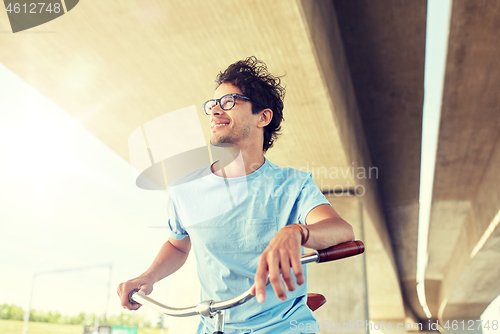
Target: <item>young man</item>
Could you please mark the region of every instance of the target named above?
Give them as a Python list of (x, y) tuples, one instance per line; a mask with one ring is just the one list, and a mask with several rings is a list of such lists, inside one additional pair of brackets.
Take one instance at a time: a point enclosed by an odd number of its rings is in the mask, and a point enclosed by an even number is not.
[[(280, 80), (268, 73), (266, 65), (253, 57), (231, 65), (218, 75), (214, 98), (203, 105), (209, 118), (212, 145), (237, 149), (237, 158), (225, 165), (218, 161), (204, 169), (191, 174), (170, 188), (169, 216), (170, 238), (163, 246), (150, 268), (140, 276), (121, 284), (118, 289), (122, 305), (131, 310), (137, 309), (139, 305), (131, 305), (127, 298), (130, 290), (139, 289), (146, 294), (151, 293), (154, 283), (171, 274), (183, 265), (192, 246), (196, 256), (203, 300), (208, 299), (217, 301), (231, 298), (251, 288), (256, 297), (244, 305), (225, 312), (225, 333), (293, 333), (291, 322), (304, 324), (300, 328), (318, 328), (315, 318), (306, 305), (307, 288), (305, 270), (300, 264), (302, 245), (314, 249), (323, 249), (340, 243), (354, 240), (352, 227), (335, 212), (312, 179), (311, 174), (288, 168), (281, 168), (268, 161), (264, 155), (277, 138), (283, 116), (284, 89), (280, 85)], [(213, 333), (213, 323), (211, 319), (202, 319), (197, 333)], [(265, 287), (268, 275), (271, 284)]]

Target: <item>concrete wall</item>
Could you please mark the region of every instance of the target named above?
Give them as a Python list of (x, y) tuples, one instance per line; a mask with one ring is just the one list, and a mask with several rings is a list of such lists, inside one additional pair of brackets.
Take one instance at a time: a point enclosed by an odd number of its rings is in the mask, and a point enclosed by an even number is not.
[[(331, 332), (360, 334), (368, 333), (365, 325), (369, 318), (368, 311), (368, 294), (366, 278), (366, 257), (364, 254), (353, 257), (321, 264), (312, 264), (308, 266), (308, 277), (309, 291), (323, 294), (327, 298), (327, 303), (315, 312), (322, 331)], [(329, 195), (328, 199), (338, 213), (353, 226), (356, 239), (363, 240), (363, 213), (360, 199), (356, 196), (345, 195), (341, 196)], [(350, 325), (356, 324), (355, 331)], [(342, 330), (342, 325), (344, 325), (347, 330)]]

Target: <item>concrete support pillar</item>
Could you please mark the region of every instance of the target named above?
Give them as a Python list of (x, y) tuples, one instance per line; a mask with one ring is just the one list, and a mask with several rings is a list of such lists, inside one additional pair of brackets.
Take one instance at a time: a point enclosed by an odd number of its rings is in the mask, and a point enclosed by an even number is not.
[[(368, 320), (368, 306), (365, 254), (328, 263), (308, 265), (308, 277), (309, 291), (323, 294), (327, 298), (327, 303), (315, 312), (321, 331), (326, 333), (330, 332), (356, 334), (362, 334), (369, 333)], [(363, 216), (360, 198), (354, 196), (334, 194), (327, 197), (334, 208), (341, 216), (345, 220), (353, 226), (356, 239), (363, 240)]]

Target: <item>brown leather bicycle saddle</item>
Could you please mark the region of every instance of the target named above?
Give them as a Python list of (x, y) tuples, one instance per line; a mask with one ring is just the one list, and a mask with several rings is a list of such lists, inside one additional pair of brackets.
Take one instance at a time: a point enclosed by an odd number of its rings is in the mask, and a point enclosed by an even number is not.
[(313, 311), (314, 311), (326, 303), (326, 299), (323, 295), (316, 293), (308, 293), (307, 298), (307, 306)]

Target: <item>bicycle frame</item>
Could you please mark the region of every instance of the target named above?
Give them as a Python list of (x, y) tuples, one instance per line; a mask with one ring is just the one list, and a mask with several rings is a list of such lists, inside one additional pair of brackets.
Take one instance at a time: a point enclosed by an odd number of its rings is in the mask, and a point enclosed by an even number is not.
[[(224, 320), (222, 311), (231, 308), (241, 305), (245, 303), (255, 296), (250, 293), (250, 289), (233, 298), (227, 300), (215, 302), (211, 300), (206, 300), (201, 302), (197, 305), (191, 307), (181, 308), (175, 308), (164, 305), (136, 290), (131, 291), (129, 297), (130, 303), (138, 303), (154, 309), (162, 314), (179, 317), (185, 317), (189, 316), (200, 315), (211, 318), (215, 317), (215, 323), (214, 334), (223, 334)], [(364, 244), (360, 241), (353, 241), (336, 245), (326, 249), (303, 255), (300, 262), (303, 264), (314, 262), (318, 263), (332, 261), (360, 254), (364, 252)]]

